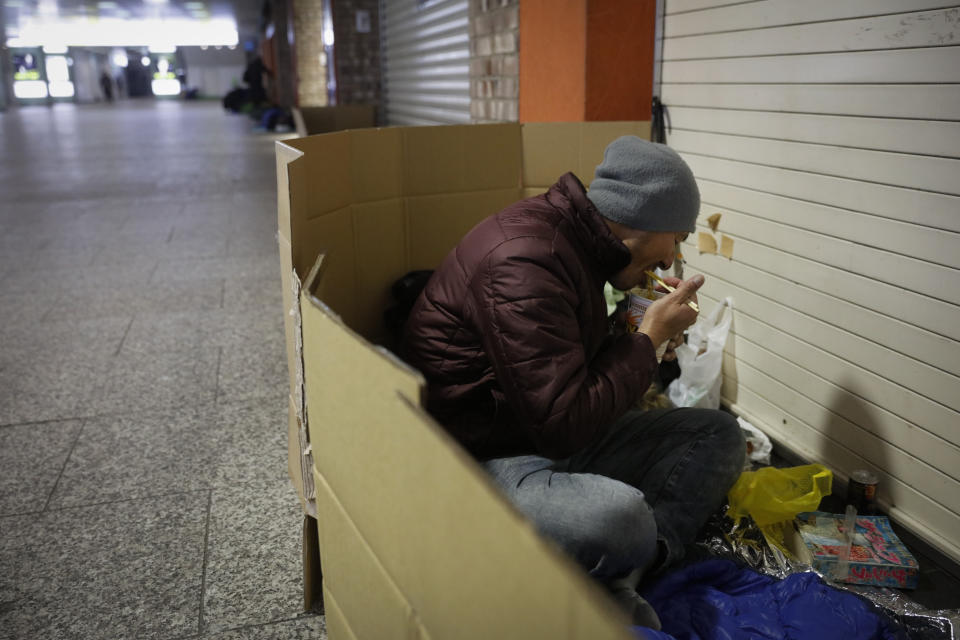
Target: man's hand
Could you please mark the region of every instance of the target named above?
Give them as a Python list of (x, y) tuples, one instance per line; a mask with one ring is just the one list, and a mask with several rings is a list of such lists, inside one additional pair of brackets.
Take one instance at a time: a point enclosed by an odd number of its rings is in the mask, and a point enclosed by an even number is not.
[(677, 336), (696, 321), (697, 313), (686, 303), (690, 301), (696, 301), (696, 291), (704, 284), (704, 276), (697, 275), (685, 281), (674, 278), (665, 278), (666, 282), (676, 289), (654, 303), (648, 308), (638, 331), (649, 336), (655, 348), (673, 336)]
[(676, 348), (684, 343), (684, 337), (683, 332), (681, 332), (668, 341), (666, 350), (662, 358), (662, 361), (667, 362), (671, 362), (677, 359)]
[[(669, 339), (666, 350), (661, 361), (671, 362), (677, 359), (675, 349), (684, 343), (684, 334), (682, 330), (681, 332)], [(673, 277), (663, 277), (664, 281), (675, 289), (683, 282), (681, 279)], [(667, 293), (666, 289), (658, 285), (656, 290)]]

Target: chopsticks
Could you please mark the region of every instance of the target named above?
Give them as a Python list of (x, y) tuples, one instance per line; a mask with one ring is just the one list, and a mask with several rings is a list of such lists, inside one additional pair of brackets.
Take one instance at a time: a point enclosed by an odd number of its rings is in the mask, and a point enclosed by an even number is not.
[[(648, 276), (652, 278), (669, 292), (671, 293), (675, 291), (674, 287), (673, 287), (668, 284), (660, 277), (656, 273), (652, 271), (646, 270), (645, 273)], [(700, 309), (696, 303), (692, 301), (687, 301), (687, 303), (695, 312), (699, 313)]]

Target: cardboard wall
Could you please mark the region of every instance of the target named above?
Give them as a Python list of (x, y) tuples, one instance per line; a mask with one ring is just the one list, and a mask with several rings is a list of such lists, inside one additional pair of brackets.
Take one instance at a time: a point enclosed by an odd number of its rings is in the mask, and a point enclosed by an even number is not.
[[(291, 412), (298, 411), (298, 398), (305, 396), (303, 420), (290, 422), (290, 437), (309, 438), (310, 457), (301, 442), (291, 443), (290, 473), (302, 496), (315, 493), (330, 638), (393, 637), (399, 628), (406, 637), (627, 638), (625, 621), (592, 581), (531, 529), (530, 524), (507, 503), (478, 466), (421, 408), (422, 377), (382, 348), (382, 317), (391, 284), (410, 269), (433, 268), (474, 224), (528, 193), (541, 193), (566, 171), (572, 170), (588, 183), (608, 141), (625, 134), (648, 136), (649, 123), (512, 124), (356, 130), (278, 143), (278, 214), (291, 376)], [(298, 305), (296, 282), (306, 279)], [(305, 459), (315, 468), (312, 474), (304, 470)]]
[(296, 131), (300, 137), (350, 129), (373, 127), (375, 123), (376, 111), (374, 105), (351, 104), (347, 105), (308, 107), (294, 107), (292, 111)]
[(305, 292), (303, 302), (307, 399), (310, 410), (310, 435), (314, 453), (321, 555), (327, 586), (356, 637), (517, 638), (625, 638), (628, 622), (579, 569), (535, 533), (531, 525), (505, 501), (480, 468), (417, 404), (423, 382), (418, 375), (360, 339)]
[(298, 187), (289, 191), (289, 218), (280, 222), (288, 227), (280, 236), (298, 238), (291, 246), (290, 262), (298, 274), (306, 274), (321, 251), (331, 250), (331, 260), (317, 294), (361, 334), (379, 343), (385, 337), (381, 315), (388, 302), (389, 284), (411, 269), (433, 268), (476, 222), (521, 197), (521, 141), (519, 124), (500, 125), (367, 129), (317, 136), (291, 142), (289, 146), (311, 159), (287, 164), (290, 183)]

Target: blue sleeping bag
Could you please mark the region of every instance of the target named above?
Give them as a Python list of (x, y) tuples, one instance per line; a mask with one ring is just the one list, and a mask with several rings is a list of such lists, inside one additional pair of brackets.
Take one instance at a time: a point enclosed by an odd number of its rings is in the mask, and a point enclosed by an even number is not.
[(725, 640), (748, 639), (835, 640), (906, 640), (907, 636), (872, 609), (870, 605), (853, 594), (828, 586), (814, 572), (793, 574), (782, 580), (760, 574), (726, 559), (714, 558), (673, 571), (642, 594), (659, 614), (663, 626), (662, 633), (636, 626), (636, 635), (654, 640)]

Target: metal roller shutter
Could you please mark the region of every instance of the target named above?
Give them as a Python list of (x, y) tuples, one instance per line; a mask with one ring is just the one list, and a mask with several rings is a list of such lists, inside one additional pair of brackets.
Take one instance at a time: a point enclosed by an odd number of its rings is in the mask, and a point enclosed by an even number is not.
[(470, 123), (470, 95), (469, 64), (470, 52), (468, 0), (383, 0), (381, 4), (383, 31), (384, 88), (386, 119), (389, 125), (422, 125)]
[(960, 561), (960, 273), (960, 55), (957, 3), (940, 0), (809, 0), (800, 4), (789, 0), (666, 0), (662, 48), (662, 96), (673, 126), (667, 142), (684, 156), (698, 177), (703, 205), (700, 221), (716, 212), (722, 213), (718, 234), (734, 241), (729, 257), (698, 251), (695, 234), (684, 252), (690, 259), (687, 272), (707, 275), (700, 302), (706, 313), (725, 296), (733, 296), (737, 311), (724, 365), (723, 398), (733, 410), (766, 429), (778, 441), (845, 476), (858, 468), (872, 469), (880, 475), (880, 499), (891, 515), (949, 557)]

